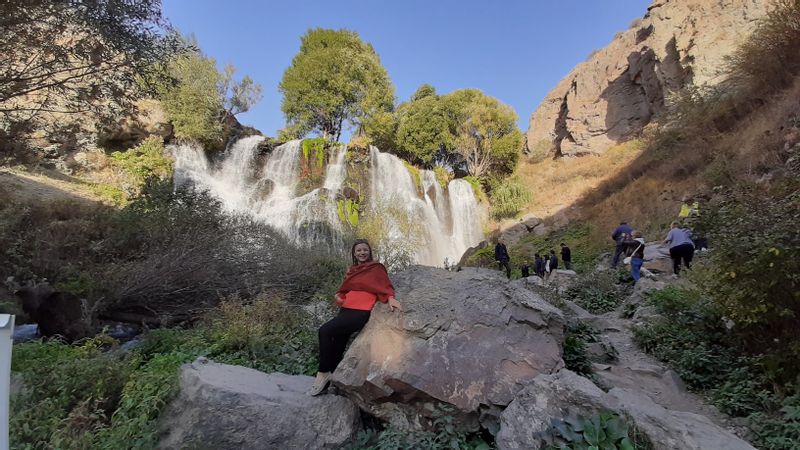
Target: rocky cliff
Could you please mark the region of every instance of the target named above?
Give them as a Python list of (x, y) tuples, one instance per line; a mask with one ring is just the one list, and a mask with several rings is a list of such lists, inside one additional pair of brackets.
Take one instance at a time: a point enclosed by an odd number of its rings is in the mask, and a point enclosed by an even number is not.
[(546, 97), (532, 115), (527, 136), (528, 147), (536, 154), (546, 153), (554, 157), (599, 153), (616, 144), (636, 136), (662, 109), (669, 94), (689, 84), (700, 85), (715, 83), (724, 64), (724, 59), (754, 27), (755, 21), (767, 12), (771, 0), (655, 0), (643, 18), (634, 21), (629, 29), (618, 34), (608, 46), (594, 53), (584, 62), (575, 67)]

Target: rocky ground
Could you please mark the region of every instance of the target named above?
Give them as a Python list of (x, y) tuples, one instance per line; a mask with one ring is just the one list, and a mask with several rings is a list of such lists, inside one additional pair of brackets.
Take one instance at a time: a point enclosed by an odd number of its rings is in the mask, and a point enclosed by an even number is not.
[[(311, 383), (311, 378), (259, 373), (248, 369), (199, 361), (182, 369), (181, 393), (164, 417), (165, 436), (163, 445), (169, 449), (178, 442), (215, 442), (215, 448), (258, 448), (264, 442), (290, 442), (298, 448), (336, 448), (350, 439), (362, 427), (357, 410), (402, 429), (429, 429), (438, 410), (445, 409), (452, 415), (455, 426), (465, 431), (487, 430), (495, 436), (498, 449), (545, 449), (544, 437), (554, 422), (578, 411), (584, 415), (606, 411), (617, 413), (651, 442), (654, 449), (753, 449), (739, 437), (723, 415), (686, 390), (677, 373), (635, 348), (630, 330), (652, 313), (641, 302), (647, 292), (677, 280), (642, 280), (619, 310), (596, 316), (567, 301), (565, 312), (546, 302), (541, 290), (566, 286), (578, 275), (564, 270), (545, 284), (534, 277), (509, 283), (499, 272), (485, 269), (469, 269), (457, 272), (417, 266), (393, 277), (399, 295), (407, 310), (401, 315), (378, 305), (368, 326), (355, 339), (334, 376), (334, 386), (322, 398), (308, 398), (302, 393)], [(594, 357), (594, 381), (565, 369), (561, 356), (566, 322), (577, 319), (594, 327), (599, 339), (589, 351)], [(621, 311), (635, 311), (631, 318), (621, 318)], [(335, 436), (318, 430), (336, 430)], [(280, 426), (263, 426), (266, 421)]]

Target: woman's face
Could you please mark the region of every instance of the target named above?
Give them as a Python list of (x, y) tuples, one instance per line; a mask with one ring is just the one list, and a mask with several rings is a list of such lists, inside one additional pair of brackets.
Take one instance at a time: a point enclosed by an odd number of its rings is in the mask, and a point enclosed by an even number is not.
[(356, 259), (358, 263), (362, 263), (368, 261), (370, 257), (370, 248), (367, 244), (363, 243), (358, 243), (354, 248), (353, 252)]

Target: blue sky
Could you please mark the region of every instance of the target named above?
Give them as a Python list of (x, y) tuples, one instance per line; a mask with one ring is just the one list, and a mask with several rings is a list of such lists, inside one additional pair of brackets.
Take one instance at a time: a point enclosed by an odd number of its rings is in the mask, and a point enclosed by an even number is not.
[(163, 0), (164, 12), (168, 19), (184, 33), (194, 32), (203, 51), (222, 65), (232, 63), (237, 67), (239, 76), (246, 73), (264, 86), (264, 99), (251, 111), (239, 116), (241, 121), (271, 135), (284, 124), (278, 87), (281, 77), (299, 48), (301, 35), (309, 28), (347, 28), (357, 32), (376, 49), (396, 88), (397, 101), (405, 101), (422, 83), (431, 83), (440, 94), (461, 88), (478, 88), (512, 106), (519, 116), (519, 126), (525, 132), (531, 114), (550, 89), (591, 52), (608, 44), (616, 32), (626, 29), (632, 20), (644, 14), (651, 0), (472, 1), (436, 0), (311, 1), (277, 2), (234, 0)]

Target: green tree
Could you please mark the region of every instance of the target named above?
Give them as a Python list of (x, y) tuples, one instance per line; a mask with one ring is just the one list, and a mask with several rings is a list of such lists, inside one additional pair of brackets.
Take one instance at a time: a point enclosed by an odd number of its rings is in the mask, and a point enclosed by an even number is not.
[(429, 165), (440, 151), (451, 146), (453, 139), (451, 119), (445, 105), (432, 86), (424, 84), (413, 94), (410, 101), (402, 103), (398, 108), (396, 114), (396, 144), (402, 154), (415, 162), (425, 165)]
[(214, 60), (206, 57), (198, 52), (188, 52), (172, 60), (168, 66), (169, 73), (175, 80), (175, 84), (164, 89), (161, 98), (165, 111), (174, 128), (176, 138), (196, 140), (208, 145), (220, 145), (223, 135), (223, 127), (220, 118), (223, 111), (224, 102), (217, 86), (222, 83), (222, 78)]
[(262, 86), (246, 75), (239, 82), (234, 79), (236, 68), (229, 64), (220, 72), (214, 59), (204, 56), (198, 49), (194, 38), (190, 36), (184, 41), (191, 50), (182, 53), (169, 62), (166, 70), (172, 83), (160, 85), (161, 99), (165, 110), (175, 129), (175, 134), (178, 138), (196, 140), (211, 146), (221, 145), (225, 132), (225, 126), (229, 120), (239, 114), (247, 111), (262, 98)]
[(516, 124), (517, 116), (511, 107), (490, 96), (486, 95), (478, 90), (461, 90), (448, 95), (446, 100), (449, 113), (455, 124), (454, 141), (452, 151), (461, 157), (469, 174), (479, 178), (484, 178), (489, 175), (497, 175), (502, 176), (510, 174), (516, 166), (522, 146), (522, 135)]
[(305, 134), (315, 130), (328, 140), (338, 140), (345, 124), (360, 126), (382, 112), (391, 111), (394, 100), (394, 88), (377, 54), (371, 45), (362, 41), (358, 34), (349, 30), (334, 30), (317, 28), (309, 30), (301, 39), (300, 50), (284, 73), (279, 89), (283, 95), (282, 110), (286, 116), (289, 128), (297, 127)]

